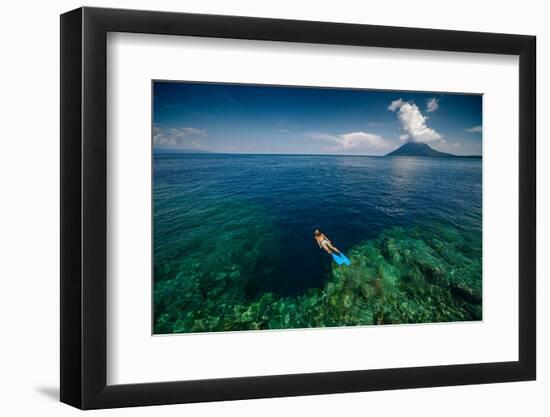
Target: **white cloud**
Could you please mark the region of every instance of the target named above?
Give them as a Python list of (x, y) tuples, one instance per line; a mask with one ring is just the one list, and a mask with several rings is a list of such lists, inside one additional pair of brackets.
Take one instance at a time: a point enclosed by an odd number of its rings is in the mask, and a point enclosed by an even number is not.
[(391, 102), (391, 103), (387, 108), (388, 110), (393, 112), (399, 109), (405, 103), (402, 99), (398, 99)]
[(404, 101), (401, 99), (393, 101), (388, 107), (388, 110), (396, 112), (401, 125), (401, 134), (400, 139), (404, 141), (407, 140), (423, 143), (437, 141), (442, 139), (442, 136), (438, 132), (431, 128), (427, 127), (426, 122), (428, 118), (422, 114), (420, 110), (416, 104)]
[(439, 107), (439, 100), (435, 98), (430, 98), (427, 102), (426, 108), (427, 112), (432, 112), (436, 111)]
[(464, 130), (467, 132), (472, 133), (477, 133), (482, 132), (482, 126), (480, 125), (472, 127)]
[(338, 135), (334, 135), (321, 132), (311, 133), (307, 135), (309, 138), (331, 142), (332, 146), (325, 148), (325, 151), (336, 152), (350, 152), (379, 154), (392, 148), (394, 146), (381, 136), (373, 133), (359, 131), (357, 132), (351, 132)]
[(366, 146), (371, 147), (378, 149), (388, 149), (388, 143), (379, 135), (371, 133), (359, 131), (360, 132), (353, 132), (340, 135), (341, 140), (342, 138), (341, 146), (345, 149), (357, 148)]
[(153, 131), (153, 142), (155, 147), (176, 148), (194, 148), (196, 149), (201, 148), (202, 144), (201, 139), (207, 136), (207, 132), (205, 130), (192, 127), (181, 127), (177, 128), (171, 127), (164, 127), (154, 126)]

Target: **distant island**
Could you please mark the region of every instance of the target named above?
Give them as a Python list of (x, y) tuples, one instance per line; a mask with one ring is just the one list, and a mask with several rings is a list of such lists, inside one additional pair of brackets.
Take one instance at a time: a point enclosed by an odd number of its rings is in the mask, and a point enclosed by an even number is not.
[(452, 158), (481, 158), (481, 156), (473, 155), (456, 155), (448, 153), (438, 151), (432, 148), (428, 145), (424, 143), (414, 142), (408, 142), (391, 152), (384, 156), (399, 156), (422, 157), (429, 157)]

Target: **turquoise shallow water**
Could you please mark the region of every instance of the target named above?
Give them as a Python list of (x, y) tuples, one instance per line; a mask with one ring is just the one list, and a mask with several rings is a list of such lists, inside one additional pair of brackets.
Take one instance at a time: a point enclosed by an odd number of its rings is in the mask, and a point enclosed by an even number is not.
[[(481, 159), (396, 158), (325, 156), (154, 154), (154, 333), (171, 333), (265, 329), (479, 320), (482, 316), (481, 223)], [(338, 267), (329, 256), (318, 248), (312, 236), (314, 228), (320, 228), (352, 260), (350, 267)]]

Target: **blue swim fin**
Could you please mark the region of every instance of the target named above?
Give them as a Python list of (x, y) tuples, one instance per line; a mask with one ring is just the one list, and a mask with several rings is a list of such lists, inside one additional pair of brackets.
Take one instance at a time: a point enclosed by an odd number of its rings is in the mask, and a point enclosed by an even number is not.
[(337, 255), (338, 254), (332, 253), (332, 256), (334, 260), (338, 265), (342, 265), (344, 262), (344, 260)]
[(339, 254), (339, 256), (343, 263), (345, 263), (348, 267), (351, 263), (351, 262), (341, 251)]

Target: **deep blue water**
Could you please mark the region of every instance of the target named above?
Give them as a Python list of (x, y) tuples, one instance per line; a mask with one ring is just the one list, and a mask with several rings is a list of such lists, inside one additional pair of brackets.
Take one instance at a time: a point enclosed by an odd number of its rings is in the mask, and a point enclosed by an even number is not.
[[(229, 278), (222, 266), (230, 261), (242, 268), (240, 276), (246, 275), (244, 282), (246, 297), (251, 299), (266, 291), (284, 296), (301, 294), (307, 288), (323, 286), (332, 267), (330, 256), (318, 248), (312, 232), (318, 227), (344, 252), (369, 239), (374, 239), (384, 230), (398, 226), (411, 227), (437, 222), (480, 237), (482, 206), (482, 160), (475, 158), (441, 158), (264, 155), (181, 154), (154, 154), (154, 244), (155, 282), (172, 279), (187, 280), (186, 275), (208, 270), (214, 281), (218, 275)], [(174, 292), (162, 296), (162, 304), (178, 295)], [(225, 285), (220, 291), (231, 291), (231, 287)], [(205, 291), (194, 287), (184, 291)]]

